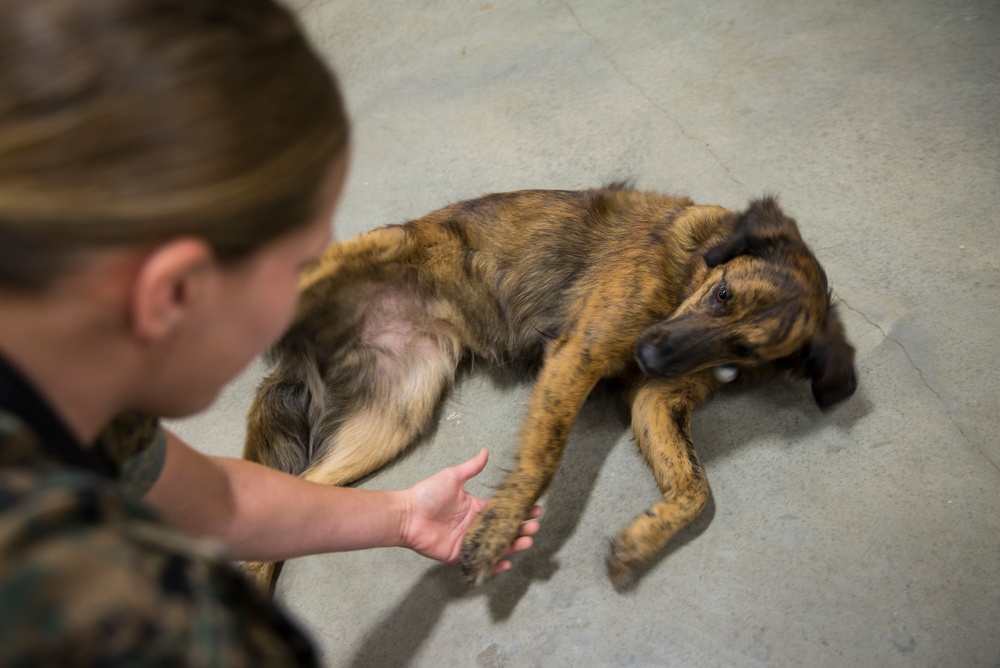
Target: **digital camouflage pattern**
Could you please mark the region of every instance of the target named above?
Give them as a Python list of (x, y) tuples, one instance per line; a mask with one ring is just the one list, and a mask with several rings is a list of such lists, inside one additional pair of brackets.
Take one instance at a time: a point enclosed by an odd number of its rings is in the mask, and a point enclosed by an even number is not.
[(156, 422), (132, 416), (116, 421), (95, 445), (95, 452), (113, 474), (109, 477), (58, 461), (18, 416), (0, 409), (0, 667), (80, 666), (309, 666), (317, 663), (309, 642), (279, 610), (263, 598), (227, 563), (218, 545), (189, 538), (165, 526), (149, 508), (136, 501), (156, 479), (165, 457), (165, 437)]
[(137, 414), (126, 414), (118, 418), (108, 425), (95, 442), (93, 449), (118, 479), (119, 484), (131, 498), (140, 499), (150, 490), (162, 470), (166, 455), (166, 438), (158, 420)]

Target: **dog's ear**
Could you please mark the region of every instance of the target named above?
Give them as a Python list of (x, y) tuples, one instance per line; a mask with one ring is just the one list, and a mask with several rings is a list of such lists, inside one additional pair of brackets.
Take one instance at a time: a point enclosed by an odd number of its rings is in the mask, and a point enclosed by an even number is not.
[(816, 402), (821, 409), (826, 409), (854, 394), (857, 387), (857, 376), (854, 364), (855, 350), (847, 341), (843, 326), (836, 313), (834, 306), (830, 306), (824, 329), (816, 335), (810, 344), (806, 360), (806, 370), (811, 379), (812, 391)]
[(790, 242), (802, 243), (795, 221), (782, 212), (773, 196), (768, 196), (752, 202), (747, 211), (741, 214), (725, 238), (707, 251), (702, 258), (710, 269), (743, 254), (765, 256), (768, 251)]

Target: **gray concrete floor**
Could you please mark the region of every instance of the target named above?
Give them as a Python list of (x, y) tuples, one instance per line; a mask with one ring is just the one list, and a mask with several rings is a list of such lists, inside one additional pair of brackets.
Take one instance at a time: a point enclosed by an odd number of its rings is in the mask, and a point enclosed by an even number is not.
[[(544, 502), (546, 515), (536, 547), (517, 561), (514, 571), (467, 592), (452, 570), (400, 549), (304, 558), (287, 564), (277, 597), (310, 629), (330, 666), (1000, 666), (1000, 460), (997, 371), (1000, 315), (1000, 5), (995, 0), (880, 2), (689, 1), (333, 2), (293, 2), (314, 42), (339, 73), (355, 126), (354, 167), (336, 226), (339, 237), (424, 214), (454, 200), (519, 188), (582, 188), (630, 177), (637, 185), (740, 209), (754, 195), (777, 192), (828, 271), (858, 356), (861, 387), (852, 400), (826, 415), (815, 409), (806, 386), (782, 381), (756, 392), (719, 396), (696, 415), (693, 430), (713, 491), (713, 505), (627, 593), (616, 593), (604, 576), (607, 539), (659, 493), (610, 394), (599, 392), (589, 401), (571, 436), (563, 466)], [(404, 487), (489, 445), (493, 461), (470, 488), (488, 496), (511, 461), (529, 387), (479, 375), (464, 380), (444, 408), (435, 438), (363, 484), (371, 488)], [(255, 365), (205, 415), (174, 425), (190, 440), (212, 453), (240, 454), (244, 415), (264, 368)]]

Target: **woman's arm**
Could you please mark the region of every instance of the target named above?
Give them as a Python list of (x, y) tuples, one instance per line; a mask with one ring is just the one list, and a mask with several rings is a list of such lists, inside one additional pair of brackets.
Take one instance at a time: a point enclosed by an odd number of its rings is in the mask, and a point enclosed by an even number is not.
[[(191, 534), (214, 537), (228, 546), (234, 559), (273, 561), (309, 554), (401, 545), (438, 561), (456, 563), (464, 534), (487, 502), (464, 491), (465, 483), (484, 469), (488, 457), (485, 449), (468, 462), (445, 469), (407, 490), (379, 491), (321, 485), (241, 459), (208, 456), (198, 452), (168, 431), (166, 460), (159, 478), (145, 497), (170, 522)], [(539, 523), (534, 519), (525, 523), (510, 552), (518, 552), (530, 547)], [(510, 562), (502, 562), (498, 570), (507, 570)], [(541, 513), (536, 507), (533, 519)]]

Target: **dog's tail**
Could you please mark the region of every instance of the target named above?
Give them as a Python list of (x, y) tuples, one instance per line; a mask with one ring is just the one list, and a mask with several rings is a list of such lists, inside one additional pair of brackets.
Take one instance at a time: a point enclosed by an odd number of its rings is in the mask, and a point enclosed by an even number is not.
[(311, 425), (317, 423), (325, 402), (325, 389), (315, 353), (311, 344), (303, 338), (290, 334), (281, 340), (268, 355), (275, 364), (273, 372), (265, 378), (258, 389), (248, 416), (248, 428), (244, 451), (244, 458), (297, 476), (309, 466), (312, 453)]
[[(275, 365), (273, 372), (266, 377), (258, 389), (248, 416), (248, 428), (243, 458), (298, 476), (307, 468), (312, 457), (312, 426), (325, 401), (325, 388), (315, 352), (310, 342), (290, 332), (267, 355)], [(244, 576), (269, 598), (273, 596), (277, 580), (284, 562), (245, 562), (241, 567)]]

